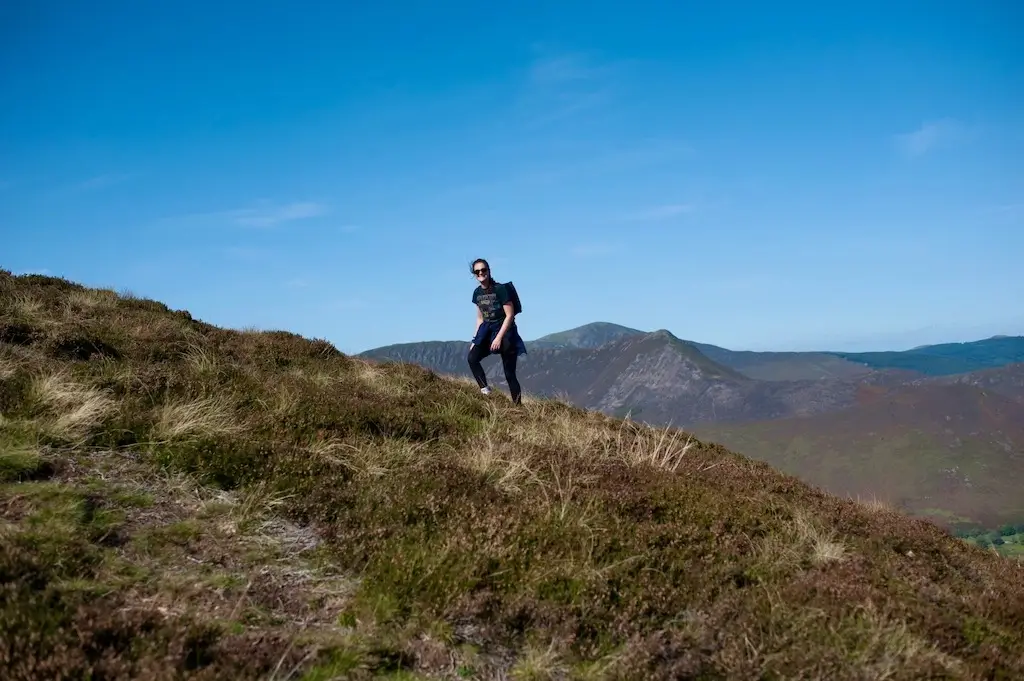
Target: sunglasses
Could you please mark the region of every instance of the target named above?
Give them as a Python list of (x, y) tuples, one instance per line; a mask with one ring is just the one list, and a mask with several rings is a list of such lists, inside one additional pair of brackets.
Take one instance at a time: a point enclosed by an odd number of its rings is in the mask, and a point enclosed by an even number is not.
[(484, 275), (487, 274), (489, 270), (486, 268), (482, 268), (484, 269), (474, 269), (473, 272), (476, 276)]

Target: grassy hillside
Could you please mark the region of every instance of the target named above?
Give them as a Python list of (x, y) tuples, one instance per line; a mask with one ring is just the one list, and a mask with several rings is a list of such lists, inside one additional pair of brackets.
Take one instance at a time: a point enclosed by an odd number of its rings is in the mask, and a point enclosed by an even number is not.
[(531, 400), (522, 408), (412, 366), (380, 366), (341, 355), (330, 344), (281, 332), (235, 332), (214, 328), (155, 302), (85, 289), (58, 279), (0, 275), (0, 675), (4, 679), (94, 678), (115, 679), (500, 679), (1015, 678), (1024, 674), (1024, 572), (1019, 564), (950, 536), (930, 524), (826, 495), (768, 467), (673, 431), (657, 431), (548, 401)]

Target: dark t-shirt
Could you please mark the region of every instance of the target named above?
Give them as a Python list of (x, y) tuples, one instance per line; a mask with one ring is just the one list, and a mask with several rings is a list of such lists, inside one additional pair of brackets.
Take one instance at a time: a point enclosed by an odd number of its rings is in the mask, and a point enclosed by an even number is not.
[(485, 290), (482, 286), (478, 286), (473, 293), (472, 301), (480, 308), (485, 322), (503, 322), (506, 316), (503, 305), (510, 302), (510, 298), (506, 289), (502, 284), (495, 283), (490, 290)]

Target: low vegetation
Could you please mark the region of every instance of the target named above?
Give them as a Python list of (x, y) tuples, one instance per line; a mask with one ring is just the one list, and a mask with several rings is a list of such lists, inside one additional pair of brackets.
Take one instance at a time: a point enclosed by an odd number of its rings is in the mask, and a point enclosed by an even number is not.
[(985, 548), (990, 548), (1001, 555), (1024, 561), (1024, 524), (1004, 525), (996, 529), (988, 530), (981, 528), (966, 529), (957, 531), (956, 535), (973, 544)]
[(158, 303), (40, 276), (14, 277), (0, 270), (0, 677), (7, 679), (545, 679), (828, 679), (1019, 678), (1024, 674), (1024, 566), (889, 509), (833, 497), (758, 463), (673, 429), (655, 429), (547, 400), (530, 400), (522, 407), (413, 366), (373, 364), (342, 355), (328, 343), (283, 333), (218, 329)]

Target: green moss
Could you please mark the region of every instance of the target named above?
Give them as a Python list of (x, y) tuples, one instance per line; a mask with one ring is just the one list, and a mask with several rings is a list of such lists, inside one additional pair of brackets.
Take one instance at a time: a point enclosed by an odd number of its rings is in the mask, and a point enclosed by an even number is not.
[(561, 605), (571, 605), (575, 603), (583, 591), (585, 584), (580, 580), (564, 574), (542, 579), (536, 588), (536, 595), (540, 601), (549, 601)]
[(154, 553), (166, 547), (187, 547), (203, 535), (204, 528), (200, 521), (188, 519), (166, 525), (150, 527), (137, 533), (133, 538), (133, 542), (145, 553)]
[(49, 461), (43, 458), (37, 449), (30, 445), (6, 445), (0, 441), (0, 482), (13, 482), (43, 479), (51, 475), (53, 468)]
[(111, 499), (120, 506), (135, 508), (150, 508), (154, 505), (155, 501), (153, 494), (148, 492), (133, 490), (126, 490), (122, 491), (116, 491), (111, 494)]
[(367, 669), (368, 664), (366, 651), (356, 647), (334, 649), (327, 655), (327, 659), (319, 662), (307, 669), (301, 677), (301, 681), (330, 681), (334, 679), (345, 678), (354, 672)]

